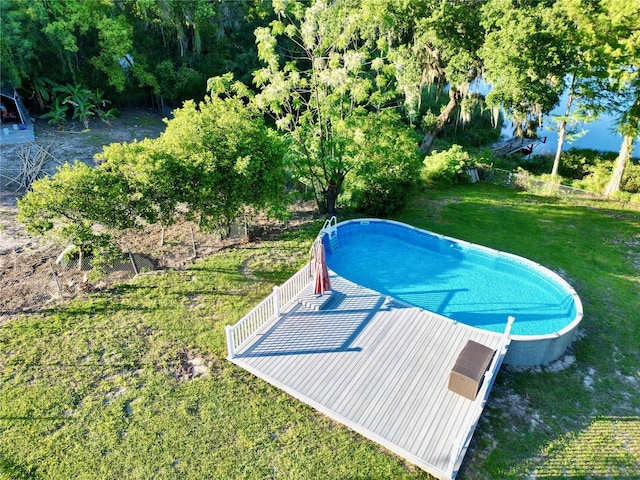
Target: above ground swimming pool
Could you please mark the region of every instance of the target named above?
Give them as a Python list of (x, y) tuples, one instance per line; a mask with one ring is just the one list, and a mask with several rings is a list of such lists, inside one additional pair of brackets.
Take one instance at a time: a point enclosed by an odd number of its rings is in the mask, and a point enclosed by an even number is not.
[(329, 234), (324, 236), (328, 267), (337, 274), (355, 283), (410, 304), (474, 327), (500, 333), (504, 332), (509, 315), (516, 318), (511, 331), (512, 343), (504, 362), (514, 365), (539, 365), (548, 363), (560, 357), (570, 342), (583, 314), (580, 300), (573, 288), (558, 275), (536, 263), (517, 256), (417, 229), (401, 223), (375, 219), (345, 221), (336, 225), (333, 235), (337, 235), (337, 241), (332, 245)]

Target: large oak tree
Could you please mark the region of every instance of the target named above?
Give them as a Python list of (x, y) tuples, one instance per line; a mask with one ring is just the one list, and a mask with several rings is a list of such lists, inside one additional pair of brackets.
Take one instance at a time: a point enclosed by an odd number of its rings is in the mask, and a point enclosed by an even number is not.
[[(307, 8), (299, 2), (273, 2), (278, 18), (267, 27), (259, 28), (255, 31), (259, 57), (265, 66), (254, 73), (254, 80), (260, 91), (256, 98), (257, 104), (275, 118), (278, 128), (287, 134), (290, 141), (290, 161), (297, 176), (312, 187), (320, 210), (331, 215), (335, 214), (338, 197), (349, 174), (355, 174), (362, 159), (362, 155), (354, 155), (351, 148), (384, 110), (395, 106), (394, 71), (376, 40), (361, 30), (367, 27), (366, 12), (358, 8), (359, 2), (348, 0), (329, 1), (316, 0)], [(391, 126), (387, 117), (379, 117), (379, 124), (389, 128), (402, 128), (399, 124)]]

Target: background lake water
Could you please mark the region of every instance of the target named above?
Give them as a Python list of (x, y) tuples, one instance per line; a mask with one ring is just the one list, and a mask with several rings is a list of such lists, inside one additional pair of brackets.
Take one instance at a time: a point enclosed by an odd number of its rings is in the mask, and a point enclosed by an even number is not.
[[(587, 123), (583, 122), (571, 128), (579, 132), (584, 130), (585, 134), (571, 142), (564, 141), (563, 152), (574, 148), (619, 152), (622, 140), (622, 136), (614, 130), (615, 124), (615, 118), (609, 115), (601, 115), (597, 120)], [(569, 91), (565, 91), (558, 104), (548, 115), (544, 115), (542, 127), (538, 129), (538, 137), (547, 137), (545, 144), (535, 147), (534, 154), (555, 154), (557, 148), (558, 136), (553, 116), (564, 115)], [(501, 134), (505, 138), (513, 138), (514, 127), (513, 123), (505, 118)], [(472, 89), (476, 92), (486, 95), (491, 87), (485, 82), (476, 82)], [(636, 140), (632, 154), (636, 157), (640, 156), (640, 142)]]

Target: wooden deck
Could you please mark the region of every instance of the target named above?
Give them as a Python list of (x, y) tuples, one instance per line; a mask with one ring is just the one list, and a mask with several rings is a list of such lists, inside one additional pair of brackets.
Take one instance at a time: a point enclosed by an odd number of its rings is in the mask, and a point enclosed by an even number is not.
[[(449, 374), (460, 352), (468, 340), (474, 340), (500, 352), (508, 341), (501, 335), (472, 328), (426, 311), (400, 303), (332, 274), (333, 296), (318, 312), (294, 301), (280, 319), (262, 328), (251, 342), (239, 349), (232, 361), (236, 364), (366, 437), (378, 443), (439, 478), (447, 479), (455, 477), (495, 376), (487, 383), (476, 400), (472, 401), (448, 390)], [(488, 370), (496, 375), (503, 358), (497, 354)], [(459, 452), (452, 449), (455, 442), (462, 442)]]

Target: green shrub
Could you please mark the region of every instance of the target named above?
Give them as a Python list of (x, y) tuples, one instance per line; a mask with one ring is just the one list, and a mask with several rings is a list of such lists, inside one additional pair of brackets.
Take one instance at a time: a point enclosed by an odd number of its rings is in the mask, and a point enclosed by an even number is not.
[(590, 166), (594, 165), (593, 157), (590, 158), (586, 156), (581, 151), (571, 150), (563, 153), (561, 157), (561, 162), (559, 166), (559, 174), (566, 177), (578, 180), (583, 178), (590, 173), (589, 172)]
[(408, 199), (416, 189), (416, 182), (395, 178), (376, 177), (378, 178), (368, 181), (365, 188), (361, 188), (353, 189), (351, 193), (351, 204), (361, 211), (374, 216), (379, 216), (386, 217), (394, 214), (400, 211), (406, 204)]
[(613, 165), (608, 162), (600, 162), (587, 168), (588, 173), (581, 179), (572, 183), (574, 187), (594, 192), (602, 193), (604, 190), (611, 177), (612, 169)]
[(206, 78), (203, 74), (187, 66), (176, 67), (171, 60), (167, 59), (159, 63), (156, 67), (156, 76), (162, 92), (164, 99), (175, 102), (180, 99), (189, 98), (199, 99), (204, 97), (205, 92)]
[(640, 159), (635, 161), (631, 161), (626, 167), (624, 176), (622, 182), (621, 189), (626, 192), (633, 193), (640, 193)]
[(559, 174), (568, 178), (579, 180), (592, 173), (593, 167), (602, 163), (611, 163), (615, 160), (616, 156), (615, 152), (601, 152), (589, 149), (573, 149), (562, 153), (559, 169)]
[(521, 160), (521, 156), (517, 155), (507, 155), (503, 156), (495, 157), (495, 161), (493, 162), (493, 166), (497, 168), (510, 171), (514, 171), (520, 166)]
[(514, 154), (497, 157), (494, 164), (496, 168), (500, 168), (505, 170), (514, 171), (521, 169), (530, 174), (535, 175), (539, 175), (552, 172), (553, 157), (549, 155), (524, 156), (520, 154), (516, 153)]
[[(567, 154), (563, 154), (562, 161), (564, 166), (566, 160), (566, 167), (571, 168), (579, 162), (582, 166), (582, 175), (578, 175), (577, 170), (574, 170), (574, 176), (578, 180), (573, 182), (573, 186), (584, 189), (601, 193), (605, 188), (610, 179), (617, 157), (616, 152), (598, 152), (586, 150), (571, 151)], [(640, 192), (640, 160), (635, 158), (627, 164), (621, 184), (621, 191), (633, 194)], [(563, 166), (559, 171), (563, 172)]]
[(422, 173), (422, 178), (428, 185), (435, 186), (446, 186), (464, 182), (466, 177), (462, 175), (466, 167), (471, 166), (473, 163), (469, 154), (463, 150), (462, 146), (456, 144), (451, 146), (448, 150), (439, 152), (435, 151), (424, 159)]
[(347, 149), (347, 154), (353, 158), (355, 167), (345, 180), (342, 199), (351, 206), (365, 213), (377, 216), (388, 216), (402, 210), (417, 185), (420, 177), (421, 164), (417, 149), (417, 141), (414, 131), (403, 124), (397, 114), (389, 111), (379, 114), (371, 114), (361, 120), (358, 128), (361, 133)]
[(522, 157), (520, 165), (529, 172), (536, 175), (550, 174), (553, 164), (553, 156), (549, 155), (539, 155), (535, 156), (527, 157)]
[(496, 157), (493, 152), (490, 148), (483, 148), (478, 150), (472, 154), (476, 164), (486, 165), (484, 166), (494, 165), (498, 162), (500, 157)]

